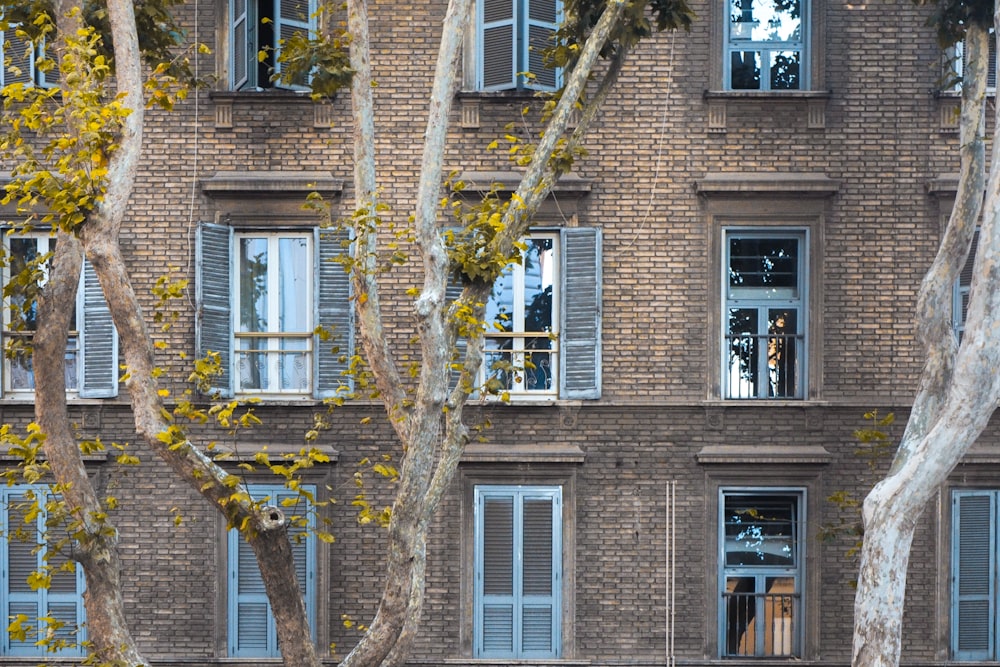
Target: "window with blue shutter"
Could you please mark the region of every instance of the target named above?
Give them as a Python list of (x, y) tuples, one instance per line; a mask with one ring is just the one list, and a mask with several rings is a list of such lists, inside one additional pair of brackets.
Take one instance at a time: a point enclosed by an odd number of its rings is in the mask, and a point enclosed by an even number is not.
[[(25, 639), (16, 638), (9, 632), (4, 633), (0, 654), (10, 656), (84, 656), (82, 643), (86, 640), (84, 624), (85, 617), (82, 593), (84, 589), (84, 573), (78, 563), (71, 569), (60, 569), (69, 560), (61, 553), (49, 553), (46, 547), (47, 531), (57, 531), (55, 527), (46, 527), (47, 513), (45, 507), (50, 491), (44, 486), (16, 485), (0, 488), (0, 499), (3, 503), (2, 522), (3, 537), (0, 541), (0, 560), (2, 564), (0, 594), (0, 612), (7, 621), (20, 620), (22, 627), (28, 629)], [(49, 588), (33, 589), (27, 580), (34, 572), (47, 572), (52, 576)], [(39, 645), (38, 641), (51, 634), (52, 640)], [(43, 619), (52, 619), (56, 627)]]
[(480, 383), (489, 394), (516, 397), (557, 397), (571, 399), (593, 399), (601, 397), (601, 232), (594, 228), (566, 228), (554, 232), (537, 231), (522, 239), (524, 247), (520, 262), (514, 263), (496, 280), (486, 304), (486, 320), (484, 362)]
[(957, 660), (996, 661), (998, 657), (996, 641), (998, 627), (997, 600), (997, 554), (999, 548), (997, 530), (999, 491), (995, 490), (955, 491), (952, 496), (952, 559), (951, 646), (953, 658)]
[(500, 486), (482, 485), (475, 488), (474, 646), (474, 658), (558, 658), (561, 654), (562, 496), (561, 487), (529, 486)]
[[(236, 529), (229, 529), (228, 534), (228, 612), (227, 623), (229, 656), (234, 657), (280, 657), (275, 623), (256, 559), (252, 549), (242, 538)], [(279, 507), (290, 521), (289, 535), (299, 586), (305, 600), (307, 614), (314, 640), (316, 636), (316, 580), (317, 564), (314, 509), (308, 498), (282, 486), (270, 485), (250, 485), (248, 490), (253, 498), (266, 504)], [(316, 494), (315, 485), (303, 485), (302, 490), (309, 494)]]
[(544, 65), (543, 51), (552, 45), (552, 39), (562, 19), (562, 2), (558, 0), (477, 0), (477, 90), (492, 91), (518, 89), (555, 90), (561, 86), (561, 71)]
[(0, 61), (3, 65), (0, 69), (0, 87), (18, 83), (24, 84), (28, 86), (36, 86), (49, 87), (46, 76), (35, 64), (43, 57), (43, 49), (39, 46), (35, 46), (17, 35), (17, 25), (12, 25), (5, 31), (0, 31)]
[(250, 90), (275, 87), (288, 87), (300, 89), (308, 85), (308, 81), (297, 81), (289, 85), (279, 80), (281, 65), (278, 59), (283, 43), (297, 33), (308, 33), (316, 31), (317, 0), (229, 0), (230, 49), (230, 86), (232, 90)]
[[(109, 398), (118, 395), (118, 338), (107, 303), (92, 264), (85, 259), (65, 356), (65, 381), (68, 394), (87, 398)], [(14, 288), (4, 308), (3, 325), (3, 344), (9, 352), (5, 357), (3, 368), (3, 389), (7, 397), (30, 397), (35, 389), (35, 380), (31, 356), (28, 351), (37, 323), (37, 302), (31, 302)], [(56, 238), (49, 234), (6, 236), (4, 242), (8, 260), (3, 270), (4, 285), (12, 285), (12, 279), (25, 270), (37, 271), (43, 282), (49, 255), (55, 249)]]
[[(221, 370), (212, 388), (227, 398), (235, 393), (269, 395), (308, 394), (325, 399), (353, 386), (346, 374), (353, 348), (353, 312), (351, 307), (349, 277), (335, 257), (345, 252), (346, 232), (321, 230), (299, 231), (241, 231), (225, 225), (203, 223), (197, 236), (196, 287), (197, 309), (196, 344), (200, 358), (211, 352), (220, 354)], [(331, 336), (316, 334), (317, 325)]]
[(979, 230), (977, 229), (974, 234), (967, 258), (954, 285), (952, 319), (956, 336), (960, 342), (964, 333), (965, 323), (967, 317), (971, 285), (979, 237)]

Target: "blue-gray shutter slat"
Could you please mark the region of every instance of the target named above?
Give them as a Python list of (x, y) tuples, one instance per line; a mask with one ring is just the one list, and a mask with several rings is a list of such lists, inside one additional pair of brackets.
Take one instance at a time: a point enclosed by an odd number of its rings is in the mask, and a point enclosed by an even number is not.
[(224, 397), (233, 396), (232, 375), (233, 333), (231, 314), (231, 286), (232, 230), (229, 226), (203, 222), (198, 229), (196, 241), (196, 353), (200, 359), (210, 351), (220, 354), (221, 373), (215, 380), (215, 386), (211, 389)]
[[(467, 348), (467, 338), (461, 336), (456, 338), (454, 353), (454, 357), (451, 362), (452, 366), (449, 383), (449, 389), (454, 389), (458, 384)], [(446, 304), (446, 308), (450, 308), (451, 304), (455, 302), (461, 295), (464, 289), (462, 282), (456, 276), (449, 276), (445, 294)], [(473, 384), (477, 380), (473, 378)]]
[(93, 266), (89, 261), (85, 260), (83, 267), (83, 276), (81, 285), (83, 322), (80, 334), (80, 348), (82, 359), (82, 369), (79, 395), (85, 398), (108, 398), (116, 396), (118, 391), (118, 338), (107, 303)]
[[(316, 9), (315, 0), (279, 0), (276, 4), (277, 11), (276, 22), (277, 43), (275, 53), (280, 54), (283, 43), (297, 33), (303, 33), (308, 37), (312, 23), (312, 16)], [(296, 89), (304, 89), (309, 82), (296, 80), (293, 84), (286, 84), (279, 77), (275, 82), (275, 87), (288, 87)], [(276, 56), (274, 63), (276, 73), (280, 75), (282, 71), (282, 64)]]
[(560, 347), (561, 359), (560, 397), (566, 399), (595, 399), (601, 396), (601, 238), (599, 228), (564, 228), (561, 233), (562, 243), (562, 275), (561, 343)]
[(324, 230), (317, 230), (315, 238), (316, 255), (316, 324), (332, 331), (332, 339), (321, 340), (319, 336), (315, 337), (314, 392), (316, 398), (325, 398), (335, 396), (339, 387), (346, 387), (348, 391), (353, 389), (353, 378), (346, 375), (354, 349), (353, 307), (350, 298), (351, 290), (350, 277), (336, 257), (349, 251), (345, 244), (349, 237), (347, 230)]
[(517, 34), (516, 30), (517, 16), (517, 0), (479, 0), (477, 14), (479, 51), (478, 55), (480, 76), (478, 88), (485, 91), (516, 88), (517, 83)]
[(958, 660), (995, 660), (996, 552), (996, 492), (955, 492), (953, 499), (953, 570), (954, 588), (952, 633), (953, 657)]
[(528, 0), (528, 17), (523, 26), (524, 33), (521, 40), (522, 48), (522, 63), (526, 63), (526, 69), (535, 76), (526, 80), (524, 87), (541, 90), (556, 90), (561, 84), (561, 72), (557, 69), (545, 66), (543, 54), (545, 50), (553, 46), (553, 39), (561, 17), (561, 2), (557, 0)]

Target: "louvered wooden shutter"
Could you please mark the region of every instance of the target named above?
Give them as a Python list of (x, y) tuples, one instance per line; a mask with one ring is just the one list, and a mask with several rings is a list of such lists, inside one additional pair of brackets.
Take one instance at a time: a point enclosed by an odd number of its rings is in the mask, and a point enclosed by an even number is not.
[[(450, 373), (449, 389), (454, 389), (458, 384), (461, 374), (461, 370), (467, 350), (467, 338), (461, 336), (456, 338), (454, 353), (454, 357), (450, 363), (452, 364), (452, 369)], [(450, 308), (451, 304), (455, 302), (462, 294), (464, 287), (460, 279), (454, 276), (449, 276), (445, 294), (446, 304), (445, 308)], [(476, 377), (472, 378), (473, 388), (475, 387)]]
[(31, 85), (35, 79), (34, 63), (35, 57), (34, 47), (18, 37), (16, 33), (16, 25), (11, 25), (7, 31), (0, 32), (0, 55), (3, 63), (0, 69), (0, 85), (4, 86), (16, 83)]
[[(277, 13), (276, 18), (276, 33), (278, 42), (275, 46), (275, 71), (280, 77), (282, 66), (277, 57), (284, 41), (290, 39), (295, 33), (300, 32), (308, 36), (311, 28), (312, 16), (316, 9), (315, 0), (279, 0), (276, 4)], [(279, 79), (275, 80), (275, 86), (300, 89), (309, 85), (307, 80), (295, 81), (290, 86)]]
[(523, 27), (524, 33), (521, 40), (522, 52), (521, 62), (526, 64), (526, 69), (535, 76), (525, 81), (526, 88), (541, 90), (556, 90), (561, 84), (561, 72), (557, 68), (545, 67), (543, 53), (554, 45), (553, 39), (561, 18), (561, 2), (557, 0), (528, 0), (528, 16)]
[(968, 309), (970, 290), (979, 238), (979, 229), (974, 234), (972, 243), (965, 263), (958, 277), (953, 308), (954, 309), (953, 318), (956, 333), (960, 341), (964, 332)]
[(200, 359), (209, 351), (216, 352), (220, 355), (222, 372), (215, 380), (213, 391), (217, 391), (224, 397), (231, 397), (233, 393), (232, 375), (233, 329), (231, 318), (232, 280), (231, 260), (232, 229), (228, 226), (209, 223), (201, 223), (196, 238), (196, 352)]
[(112, 320), (109, 308), (93, 266), (89, 260), (84, 260), (81, 287), (82, 326), (80, 332), (81, 373), (79, 395), (85, 398), (109, 398), (118, 395), (118, 335)]
[(317, 230), (314, 245), (316, 249), (316, 314), (315, 320), (318, 325), (332, 330), (332, 339), (322, 340), (317, 335), (314, 341), (314, 394), (318, 399), (335, 396), (339, 387), (344, 385), (353, 389), (353, 378), (343, 374), (349, 368), (354, 349), (353, 309), (350, 298), (351, 289), (350, 278), (342, 263), (336, 261), (338, 256), (349, 251), (344, 244), (348, 238), (347, 230)]
[(239, 90), (249, 85), (249, 72), (256, 67), (256, 50), (255, 41), (252, 37), (255, 32), (251, 29), (248, 7), (249, 0), (231, 0), (230, 4), (230, 82), (232, 90)]
[(480, 78), (476, 85), (479, 90), (488, 91), (509, 89), (517, 87), (517, 0), (477, 0), (478, 43), (480, 48), (478, 53)]
[(955, 492), (953, 499), (953, 543), (952, 566), (953, 573), (952, 632), (953, 657), (957, 660), (995, 660), (996, 588), (996, 519), (996, 492)]
[(561, 356), (560, 397), (566, 399), (595, 399), (601, 396), (601, 232), (594, 228), (564, 228), (562, 232), (562, 263)]
[(36, 528), (31, 524), (25, 523), (27, 509), (23, 504), (30, 502), (23, 491), (4, 489), (5, 513), (6, 522), (5, 533), (7, 552), (7, 575), (6, 582), (8, 606), (7, 613), (8, 618), (23, 614), (27, 619), (24, 623), (36, 629), (35, 633), (29, 632), (23, 642), (8, 636), (8, 649), (10, 655), (30, 655), (38, 651), (33, 647), (37, 636), (38, 618), (44, 615), (38, 591), (33, 591), (27, 582), (28, 578), (39, 566), (39, 554), (32, 553), (36, 547)]
[[(276, 627), (258, 565), (252, 549), (242, 538), (237, 530), (231, 528), (228, 537), (229, 572), (228, 627), (230, 657), (280, 657)], [(307, 526), (293, 526), (288, 529), (298, 582), (305, 599), (307, 615), (315, 641), (315, 574), (316, 570), (315, 539), (315, 521), (306, 499), (282, 487), (267, 485), (252, 485), (249, 490), (252, 496), (258, 498), (269, 497), (268, 504), (280, 507), (286, 516), (303, 516), (308, 518)], [(297, 506), (287, 506), (281, 501), (291, 497), (299, 499)], [(315, 486), (304, 485), (303, 489), (315, 494)]]
[[(996, 90), (996, 68), (997, 48), (994, 30), (991, 28), (989, 34), (988, 42), (989, 46), (988, 56), (987, 79), (987, 91), (994, 94)], [(963, 74), (968, 71), (967, 65), (968, 51), (962, 42), (961, 59), (961, 73)]]
[(556, 658), (560, 653), (561, 506), (561, 490), (553, 487), (485, 487), (476, 489), (476, 602), (474, 652), (476, 657), (495, 658)]

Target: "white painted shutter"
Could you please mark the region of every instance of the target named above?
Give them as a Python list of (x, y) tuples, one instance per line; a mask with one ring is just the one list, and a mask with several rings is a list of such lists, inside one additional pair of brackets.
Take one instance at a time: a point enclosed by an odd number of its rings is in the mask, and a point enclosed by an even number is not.
[(80, 332), (81, 373), (79, 395), (84, 398), (108, 398), (118, 396), (118, 335), (112, 320), (109, 308), (93, 266), (89, 260), (84, 260), (80, 290), (82, 313), (82, 326)]
[(249, 3), (253, 0), (231, 0), (230, 5), (230, 77), (232, 90), (240, 90), (249, 84), (250, 71), (256, 69), (256, 43), (255, 36), (256, 32), (251, 24), (249, 12)]
[(566, 228), (562, 230), (562, 259), (561, 274), (562, 280), (560, 397), (566, 399), (595, 399), (601, 396), (601, 241), (600, 230), (595, 228)]
[(196, 353), (200, 359), (209, 351), (220, 353), (221, 373), (216, 379), (212, 390), (224, 397), (231, 397), (233, 393), (232, 369), (233, 349), (233, 328), (231, 316), (232, 290), (231, 286), (232, 230), (229, 226), (203, 222), (198, 229), (196, 238)]

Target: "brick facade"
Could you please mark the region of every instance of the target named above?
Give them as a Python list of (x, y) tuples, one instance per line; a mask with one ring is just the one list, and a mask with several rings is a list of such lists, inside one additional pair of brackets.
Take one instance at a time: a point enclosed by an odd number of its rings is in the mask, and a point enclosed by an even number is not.
[[(472, 488), (478, 483), (557, 483), (564, 489), (564, 573), (561, 659), (517, 664), (654, 666), (718, 662), (718, 508), (720, 487), (766, 487), (806, 489), (801, 659), (818, 665), (849, 664), (855, 563), (844, 556), (851, 540), (820, 541), (819, 528), (839, 518), (827, 496), (840, 489), (862, 494), (868, 468), (853, 454), (865, 411), (896, 412), (898, 440), (920, 367), (912, 322), (917, 288), (936, 248), (950, 192), (928, 185), (957, 171), (957, 134), (941, 120), (951, 98), (935, 95), (941, 55), (922, 11), (907, 0), (884, 3), (813, 0), (813, 92), (765, 94), (720, 93), (722, 1), (694, 0), (697, 19), (690, 33), (657, 36), (637, 48), (586, 143), (589, 153), (575, 168), (581, 183), (546, 203), (544, 225), (598, 227), (602, 234), (602, 394), (600, 399), (470, 407), (467, 422), (491, 421), (486, 443), (471, 448), (441, 509), (429, 549), (427, 604), (411, 665), (477, 665), (472, 658)], [(277, 91), (227, 93), (223, 77), (216, 90), (198, 92), (172, 112), (148, 111), (143, 164), (121, 243), (140, 297), (152, 307), (151, 286), (166, 270), (191, 281), (191, 298), (175, 305), (181, 312), (159, 361), (175, 394), (184, 388), (187, 371), (175, 352), (195, 353), (194, 278), (196, 228), (200, 222), (300, 218), (305, 186), (282, 187), (300, 176), (324, 178), (337, 217), (351, 212), (351, 127), (347, 94), (319, 108), (305, 96)], [(141, 647), (156, 664), (168, 666), (276, 664), (226, 656), (224, 531), (221, 519), (141, 445), (132, 445), (143, 462), (138, 468), (93, 462), (94, 475), (118, 497), (127, 602)], [(721, 228), (742, 223), (754, 228), (782, 221), (808, 230), (811, 252), (809, 387), (804, 401), (728, 401), (720, 399)], [(319, 443), (336, 456), (309, 479), (330, 488), (338, 504), (326, 512), (338, 541), (319, 548), (318, 641), (344, 656), (358, 636), (341, 618), (370, 621), (381, 587), (383, 534), (355, 521), (353, 476), (362, 458), (399, 450), (378, 403), (360, 399), (334, 411)], [(370, 8), (380, 175), (390, 222), (405, 224), (416, 189), (427, 96), (444, 1), (376, 0)], [(923, 514), (911, 561), (902, 661), (908, 665), (937, 664), (949, 658), (949, 488)], [(464, 173), (510, 171), (506, 151), (485, 148), (513, 120), (524, 139), (538, 130), (520, 109), (538, 104), (526, 97), (463, 94), (456, 102), (445, 167)], [(273, 450), (298, 448), (322, 405), (312, 400), (267, 401), (257, 409), (266, 425), (232, 437), (219, 430), (195, 433), (245, 456), (261, 445)], [(136, 440), (123, 391), (116, 400), (76, 400), (70, 408), (83, 436), (124, 443)], [(180, 8), (190, 36), (213, 46), (214, 54), (198, 56), (201, 75), (226, 68), (225, 0), (203, 0)], [(997, 484), (996, 430), (991, 428), (953, 477), (954, 487)], [(411, 335), (410, 304), (403, 291), (417, 281), (413, 268), (402, 268), (387, 299), (391, 334), (403, 343)], [(30, 401), (2, 399), (0, 420), (21, 425), (31, 418)], [(372, 479), (372, 499), (385, 500), (389, 489)], [(674, 656), (667, 656), (668, 620), (674, 620)], [(666, 503), (673, 492), (677, 521), (669, 523)], [(222, 174), (238, 183), (227, 191)]]

